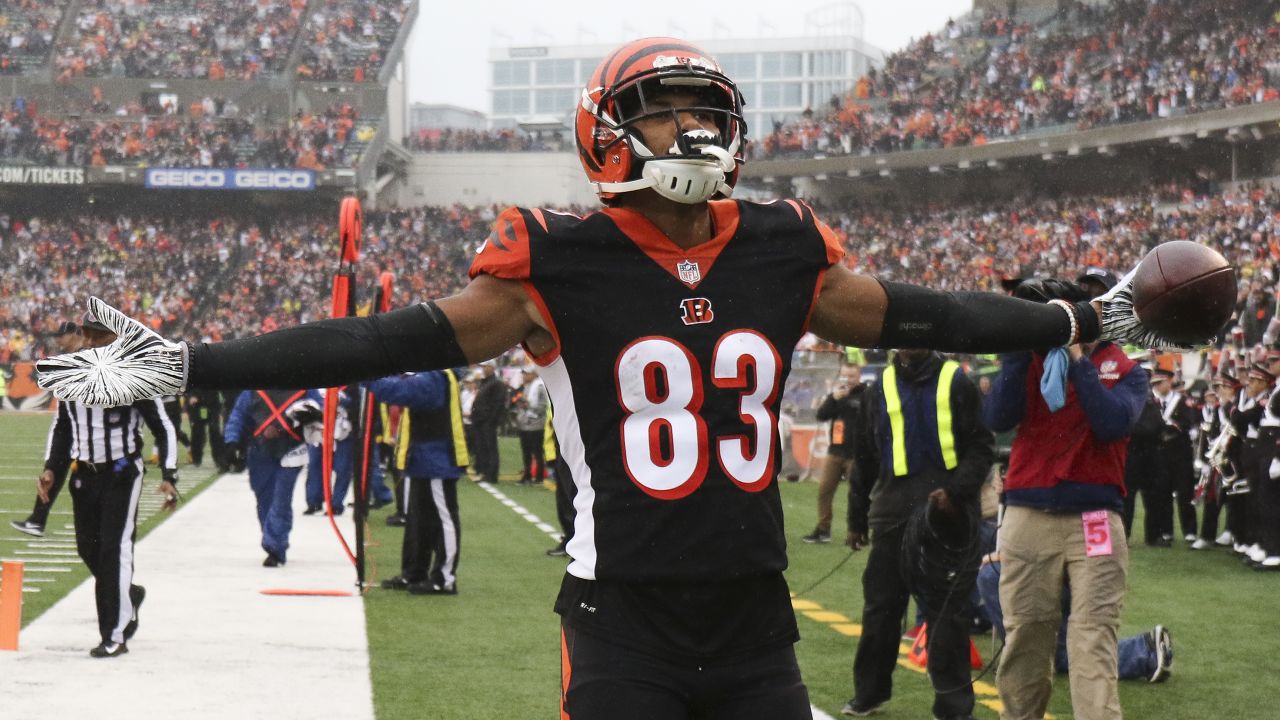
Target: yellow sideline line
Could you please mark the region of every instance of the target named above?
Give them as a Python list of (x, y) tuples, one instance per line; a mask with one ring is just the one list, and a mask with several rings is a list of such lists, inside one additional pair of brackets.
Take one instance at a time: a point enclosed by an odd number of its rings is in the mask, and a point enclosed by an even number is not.
[[(826, 626), (835, 632), (848, 637), (861, 637), (862, 625), (853, 622), (843, 614), (823, 608), (819, 603), (797, 597), (793, 592), (791, 596), (793, 609), (813, 621)], [(995, 711), (998, 715), (1004, 708), (998, 697), (998, 690), (990, 684), (979, 680), (973, 683), (975, 696), (987, 696), (977, 698), (977, 703)], [(911, 646), (902, 642), (897, 664), (917, 674), (925, 674), (926, 670), (917, 666), (907, 658)], [(1046, 713), (1045, 720), (1053, 720), (1053, 715)]]

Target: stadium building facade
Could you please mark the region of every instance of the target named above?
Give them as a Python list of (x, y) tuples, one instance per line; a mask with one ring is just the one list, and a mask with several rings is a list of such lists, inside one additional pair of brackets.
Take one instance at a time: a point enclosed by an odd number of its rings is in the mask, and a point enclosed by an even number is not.
[[(729, 77), (733, 78), (745, 97), (749, 136), (756, 139), (771, 131), (775, 123), (786, 123), (846, 92), (871, 68), (881, 66), (884, 52), (853, 35), (815, 35), (783, 38), (714, 38), (694, 41), (714, 56)], [(519, 127), (534, 131), (567, 130), (572, 127), (572, 115), (583, 87), (605, 54), (614, 49), (614, 44), (499, 47), (490, 50), (490, 118), (494, 128)]]

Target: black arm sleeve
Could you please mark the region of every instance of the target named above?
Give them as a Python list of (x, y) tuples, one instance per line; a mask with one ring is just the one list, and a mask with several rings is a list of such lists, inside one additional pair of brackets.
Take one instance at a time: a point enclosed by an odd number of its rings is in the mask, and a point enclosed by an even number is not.
[(253, 337), (213, 344), (203, 343), (191, 347), (188, 388), (223, 389), (301, 389), (337, 386), (409, 371), (425, 371), (469, 365), (447, 318), (432, 301), (382, 314), (317, 321)]
[[(944, 293), (909, 284), (881, 281), (888, 299), (879, 345), (884, 348), (927, 348), (946, 352), (993, 353), (1056, 347), (1066, 344), (1070, 337), (1071, 323), (1061, 307), (1026, 301), (994, 293), (972, 292)], [(1099, 328), (1096, 314), (1088, 303), (1074, 303), (1073, 307), (1080, 329), (1080, 341), (1092, 341), (1098, 337)]]

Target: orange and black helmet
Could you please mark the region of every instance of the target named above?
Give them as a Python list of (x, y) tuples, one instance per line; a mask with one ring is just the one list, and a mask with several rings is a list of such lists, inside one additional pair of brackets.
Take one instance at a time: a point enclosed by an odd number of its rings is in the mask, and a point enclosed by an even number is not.
[[(714, 164), (723, 174), (709, 194), (728, 195), (734, 187), (741, 165), (745, 162), (746, 124), (742, 116), (743, 96), (707, 52), (689, 42), (665, 36), (635, 40), (613, 51), (597, 66), (582, 94), (575, 118), (576, 143), (584, 170), (604, 202), (612, 200), (618, 193), (655, 186), (643, 171), (645, 164), (665, 160), (702, 165)], [(692, 110), (714, 114), (719, 135), (694, 148), (648, 148), (631, 126), (636, 120), (654, 115)], [(663, 89), (678, 89), (697, 96), (697, 106), (688, 108), (650, 108), (648, 101)], [(700, 148), (713, 144), (711, 151)]]

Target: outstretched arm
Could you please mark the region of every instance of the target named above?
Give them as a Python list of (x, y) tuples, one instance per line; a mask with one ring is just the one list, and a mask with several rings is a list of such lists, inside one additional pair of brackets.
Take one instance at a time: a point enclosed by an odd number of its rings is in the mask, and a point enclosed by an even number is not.
[[(832, 266), (825, 275), (810, 326), (817, 335), (836, 343), (865, 347), (926, 348), (950, 352), (974, 352), (985, 353), (1060, 346), (1070, 341), (1074, 324), (1065, 307), (1021, 300), (994, 293), (964, 292), (944, 293), (917, 286), (876, 280), (872, 277), (856, 274), (841, 266)], [(1079, 334), (1089, 341), (1098, 335), (1098, 315), (1087, 302), (1071, 306)]]
[(317, 321), (251, 338), (196, 346), (168, 341), (94, 297), (89, 310), (120, 337), (109, 346), (46, 359), (38, 363), (39, 383), (59, 397), (97, 406), (112, 406), (192, 388), (229, 388), (290, 389), (335, 386), (397, 373), (447, 368), (494, 356), (522, 341), (537, 355), (549, 351), (554, 340), (520, 282), (480, 275), (456, 296), (373, 316)]
[(532, 305), (522, 287), (516, 282), (480, 275), (456, 296), (367, 317), (332, 319), (309, 323), (251, 338), (193, 347), (188, 387), (207, 388), (282, 388), (331, 387), (408, 371), (423, 371), (462, 366), (494, 356), (533, 335), (541, 318), (525, 306)]

